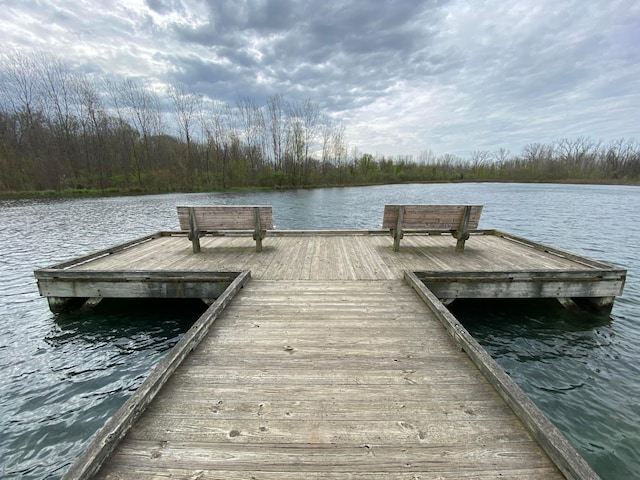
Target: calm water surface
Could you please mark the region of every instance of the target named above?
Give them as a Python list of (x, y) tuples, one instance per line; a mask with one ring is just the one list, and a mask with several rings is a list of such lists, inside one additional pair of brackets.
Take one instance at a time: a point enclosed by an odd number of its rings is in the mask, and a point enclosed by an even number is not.
[(496, 303), (470, 302), (454, 304), (455, 314), (556, 424), (603, 479), (637, 478), (640, 471), (640, 296), (640, 246), (640, 187), (492, 184), (387, 186), (299, 191), (186, 194), (95, 199), (0, 201), (0, 369), (0, 478), (59, 478), (92, 434), (112, 415), (203, 310), (198, 301), (176, 306), (174, 302), (104, 302), (95, 312), (55, 315), (49, 311), (46, 300), (38, 296), (33, 270), (160, 230), (178, 229), (175, 206), (179, 204), (273, 204), (277, 229), (379, 229), (384, 203), (477, 203), (485, 205), (480, 227), (500, 229), (629, 269), (624, 295), (617, 300), (611, 315), (593, 315), (558, 309), (555, 303)]

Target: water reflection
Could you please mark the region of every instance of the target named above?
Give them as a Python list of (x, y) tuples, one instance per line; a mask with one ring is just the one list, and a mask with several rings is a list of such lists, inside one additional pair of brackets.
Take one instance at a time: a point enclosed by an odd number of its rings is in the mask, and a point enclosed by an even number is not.
[[(501, 300), (487, 299), (457, 299), (449, 308), (465, 319), (465, 325), (472, 328), (480, 328), (487, 325), (497, 327), (522, 329), (533, 331), (591, 331), (594, 327), (610, 325), (613, 319), (609, 313), (588, 311), (578, 308), (565, 308), (557, 300), (549, 298), (542, 299), (505, 299)], [(513, 321), (514, 317), (518, 319), (515, 326)]]
[(153, 347), (161, 351), (167, 348), (167, 341), (175, 342), (176, 335), (186, 332), (196, 318), (204, 312), (206, 305), (198, 299), (103, 299), (94, 310), (86, 312), (81, 311), (63, 312), (54, 316), (54, 328), (50, 334), (45, 337), (45, 341), (53, 347), (59, 347), (70, 342), (83, 342), (88, 344), (103, 343), (111, 343), (117, 339), (128, 339), (132, 348), (144, 349)]

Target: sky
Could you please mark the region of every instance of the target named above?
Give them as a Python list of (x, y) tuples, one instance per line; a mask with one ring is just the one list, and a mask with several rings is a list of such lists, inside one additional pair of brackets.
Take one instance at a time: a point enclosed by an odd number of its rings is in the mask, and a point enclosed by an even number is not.
[(291, 101), (310, 99), (326, 114), (345, 124), (349, 145), (367, 153), (387, 155), (417, 155), (422, 151), (467, 156), (473, 151), (506, 149), (517, 155), (526, 144), (584, 137), (594, 140), (640, 139), (640, 0), (308, 0), (0, 0), (0, 48), (6, 51), (52, 53), (88, 75), (135, 77), (150, 85), (181, 84), (189, 91), (234, 104), (244, 98), (262, 106), (270, 96), (278, 94)]

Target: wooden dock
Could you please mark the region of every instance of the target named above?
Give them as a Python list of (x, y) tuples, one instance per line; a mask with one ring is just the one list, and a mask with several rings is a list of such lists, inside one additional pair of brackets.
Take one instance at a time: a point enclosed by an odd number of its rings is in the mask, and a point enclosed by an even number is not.
[(467, 241), (464, 254), (458, 253), (450, 236), (406, 236), (399, 252), (394, 252), (392, 238), (379, 232), (270, 232), (258, 254), (253, 240), (239, 235), (202, 237), (201, 252), (195, 255), (184, 233), (164, 232), (36, 272), (41, 292), (55, 309), (78, 297), (83, 301), (112, 296), (201, 297), (214, 303), (72, 465), (65, 478), (223, 478), (281, 479), (286, 478), (598, 478), (560, 433), (460, 325), (438, 298), (540, 296), (610, 305), (623, 288), (626, 271), (496, 231), (478, 231)]

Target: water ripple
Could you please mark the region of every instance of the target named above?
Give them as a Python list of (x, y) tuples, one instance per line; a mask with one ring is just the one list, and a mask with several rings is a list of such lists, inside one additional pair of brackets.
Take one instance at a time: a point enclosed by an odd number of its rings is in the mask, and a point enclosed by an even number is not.
[(630, 269), (627, 283), (610, 316), (586, 316), (550, 306), (503, 304), (498, 310), (474, 307), (460, 314), (471, 331), (572, 442), (603, 479), (633, 478), (640, 469), (640, 430), (637, 403), (640, 393), (640, 288), (640, 251), (634, 240), (640, 236), (640, 222), (634, 222), (640, 202), (640, 188), (583, 185), (439, 184), (270, 192), (233, 192), (91, 199), (13, 200), (0, 202), (3, 227), (0, 231), (0, 364), (0, 414), (2, 477), (33, 479), (59, 477), (90, 438), (118, 408), (198, 315), (199, 305), (186, 317), (168, 305), (110, 305), (104, 301), (93, 314), (53, 315), (37, 291), (33, 270), (158, 231), (179, 229), (175, 207), (180, 204), (273, 204), (275, 221), (279, 229), (379, 229), (385, 203), (477, 203), (485, 206), (479, 227), (499, 229)]

